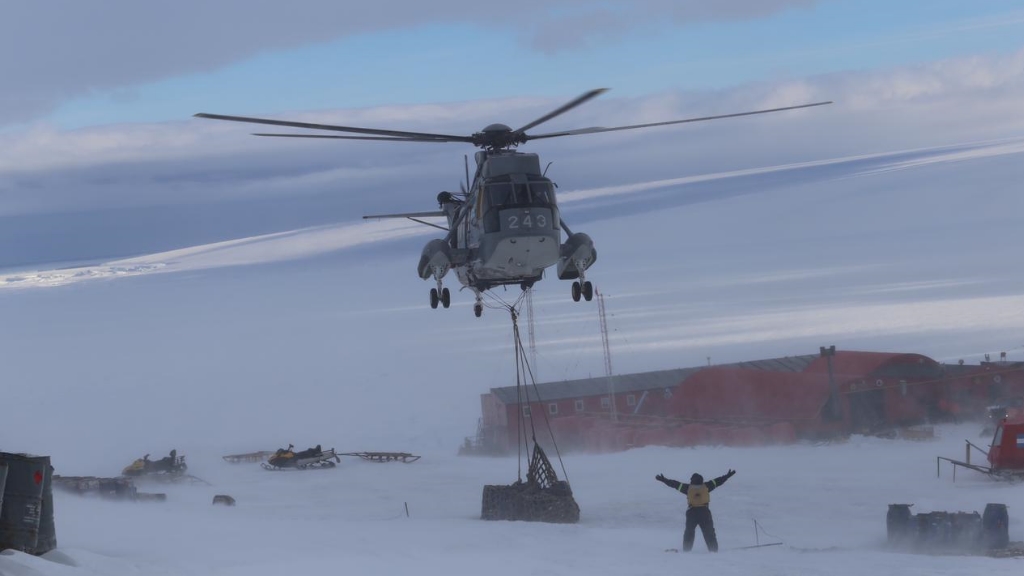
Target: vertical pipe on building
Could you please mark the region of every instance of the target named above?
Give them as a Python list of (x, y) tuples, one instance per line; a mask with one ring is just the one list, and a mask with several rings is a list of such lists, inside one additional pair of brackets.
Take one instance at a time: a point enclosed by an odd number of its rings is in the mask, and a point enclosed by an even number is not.
[(831, 416), (836, 419), (841, 419), (841, 409), (838, 391), (834, 377), (832, 360), (836, 350), (834, 344), (828, 348), (820, 347), (820, 355), (826, 358), (829, 382), (830, 397), (832, 402), (832, 412)]

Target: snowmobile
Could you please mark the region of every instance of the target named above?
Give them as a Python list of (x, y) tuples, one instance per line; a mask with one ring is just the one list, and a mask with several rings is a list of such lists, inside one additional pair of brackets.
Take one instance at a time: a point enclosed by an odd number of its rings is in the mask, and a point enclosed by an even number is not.
[(320, 445), (301, 451), (295, 451), (293, 445), (289, 444), (287, 449), (278, 449), (266, 462), (260, 464), (264, 469), (275, 470), (332, 468), (336, 466), (336, 462), (340, 462), (340, 458), (334, 449), (323, 450)]
[(149, 459), (149, 454), (144, 455), (122, 470), (122, 476), (133, 477), (139, 477), (151, 475), (177, 476), (184, 474), (187, 469), (185, 462), (185, 457), (177, 455), (176, 449), (171, 449), (169, 456), (153, 461)]

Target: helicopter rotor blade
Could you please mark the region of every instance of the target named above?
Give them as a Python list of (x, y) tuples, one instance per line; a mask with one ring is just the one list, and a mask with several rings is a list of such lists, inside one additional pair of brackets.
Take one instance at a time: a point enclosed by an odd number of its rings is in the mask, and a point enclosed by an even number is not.
[(524, 140), (532, 140), (565, 136), (628, 130), (659, 126), (706, 121), (770, 113), (833, 104), (832, 100), (805, 104), (769, 109), (685, 119), (652, 123), (605, 128), (606, 127), (595, 127), (532, 135), (524, 135)]
[(193, 117), (210, 119), (281, 126), (310, 129), (324, 130), (403, 138), (422, 138), (426, 141), (448, 141), (473, 142), (472, 137), (466, 136), (388, 130), (310, 123), (248, 117), (201, 113), (197, 113)]
[(347, 136), (333, 135), (311, 134), (261, 133), (251, 133), (255, 136), (269, 137), (304, 138), (327, 139), (364, 140), (391, 141), (426, 142), (438, 142), (442, 143), (455, 141), (450, 139), (430, 138), (408, 137), (374, 136)]
[(521, 134), (528, 130), (556, 117), (592, 99), (609, 90), (605, 88), (591, 90), (585, 93), (573, 100), (537, 119), (514, 131), (516, 133)]
[(374, 219), (397, 218), (414, 218), (437, 217), (445, 217), (445, 212), (438, 210), (438, 211), (404, 213), (389, 214), (371, 215), (364, 215), (362, 219)]

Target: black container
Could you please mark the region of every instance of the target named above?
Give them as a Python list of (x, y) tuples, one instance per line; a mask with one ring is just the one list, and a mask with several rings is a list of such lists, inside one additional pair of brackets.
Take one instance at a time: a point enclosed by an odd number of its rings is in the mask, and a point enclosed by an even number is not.
[(887, 537), (889, 545), (904, 545), (911, 535), (911, 531), (912, 515), (910, 509), (911, 504), (890, 504), (886, 517)]
[(3, 503), (0, 509), (0, 549), (13, 549), (31, 554), (35, 553), (38, 539), (39, 522), (42, 509), (43, 486), (49, 464), (48, 459), (19, 454), (0, 452), (0, 463), (7, 465), (7, 476), (3, 494)]
[(55, 532), (55, 524), (53, 503), (52, 482), (53, 468), (50, 464), (49, 457), (41, 457), (46, 459), (45, 475), (44, 476), (42, 498), (42, 507), (39, 522), (38, 536), (35, 554), (39, 556), (56, 548), (57, 544)]
[(952, 539), (952, 531), (950, 513), (943, 511), (916, 514), (917, 526), (917, 538), (915, 544), (919, 548), (934, 550), (947, 548)]
[(8, 466), (4, 463), (0, 462), (0, 509), (2, 509), (4, 486), (5, 488), (6, 479), (8, 471)]
[(988, 503), (986, 506), (982, 516), (982, 526), (984, 543), (986, 548), (991, 549), (1002, 549), (1007, 547), (1009, 543), (1008, 528), (1008, 515), (1007, 506), (1004, 504)]

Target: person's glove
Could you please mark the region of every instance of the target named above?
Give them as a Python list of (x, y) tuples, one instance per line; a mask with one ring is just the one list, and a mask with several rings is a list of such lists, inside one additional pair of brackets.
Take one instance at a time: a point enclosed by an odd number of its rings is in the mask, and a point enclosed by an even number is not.
[(659, 472), (659, 474), (655, 476), (656, 480), (664, 482), (663, 481), (667, 478), (661, 474)]
[(728, 478), (733, 477), (731, 476), (735, 475), (736, 471), (732, 469), (729, 469), (726, 476)]

